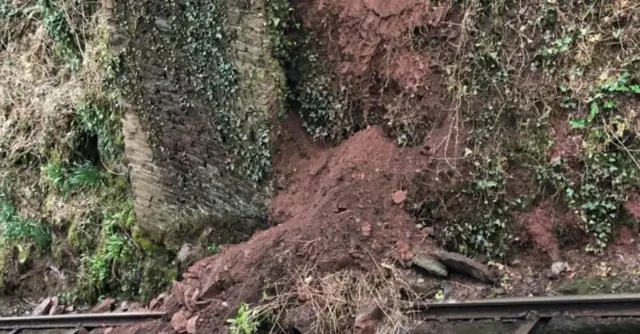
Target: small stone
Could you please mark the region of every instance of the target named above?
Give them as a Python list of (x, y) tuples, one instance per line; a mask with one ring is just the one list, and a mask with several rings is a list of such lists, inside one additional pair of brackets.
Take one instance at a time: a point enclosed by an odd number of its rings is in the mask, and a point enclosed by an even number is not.
[(109, 327), (105, 329), (103, 333), (104, 334), (111, 334), (109, 333), (113, 332), (114, 328), (113, 327)]
[(517, 259), (516, 259), (512, 261), (511, 261), (510, 265), (513, 267), (517, 267), (521, 265), (521, 260)]
[(524, 278), (524, 283), (529, 284), (527, 285), (531, 285), (535, 283), (535, 281), (532, 276), (528, 276)]
[(172, 287), (172, 293), (176, 298), (177, 301), (179, 305), (184, 305), (185, 303), (185, 295), (184, 286), (180, 282), (174, 281)]
[(75, 334), (90, 334), (90, 332), (86, 329), (82, 327), (76, 330)]
[(404, 203), (405, 202), (407, 198), (407, 194), (406, 191), (397, 191), (392, 195), (392, 199), (394, 203), (399, 205)]
[(129, 303), (127, 301), (123, 301), (120, 305), (116, 310), (116, 312), (127, 312), (129, 309)]
[(48, 314), (53, 304), (53, 298), (46, 298), (33, 310), (32, 315), (37, 316)]
[(187, 333), (191, 334), (195, 334), (197, 331), (197, 324), (199, 317), (198, 315), (191, 317), (187, 322), (186, 329)]
[(181, 247), (177, 255), (177, 260), (181, 263), (187, 262), (188, 260), (194, 256), (197, 251), (193, 245), (189, 243), (184, 243)]
[(551, 270), (551, 277), (553, 278), (557, 277), (568, 269), (568, 264), (565, 262), (559, 261), (552, 263)]
[(354, 326), (354, 334), (374, 334), (378, 323), (384, 314), (381, 308), (375, 303), (372, 303), (360, 308), (357, 313)]
[(402, 267), (408, 268), (411, 264), (411, 262), (415, 256), (407, 242), (400, 240), (396, 244), (396, 248), (394, 254), (395, 260), (399, 262)]
[(53, 297), (52, 300), (51, 307), (48, 314), (50, 315), (54, 315), (59, 314), (61, 310), (60, 311), (59, 298), (57, 297)]
[(149, 309), (155, 309), (163, 303), (165, 298), (166, 298), (166, 293), (161, 293), (159, 296), (151, 300), (149, 304)]
[(432, 275), (443, 277), (448, 277), (448, 272), (447, 267), (440, 262), (433, 258), (427, 255), (421, 254), (417, 254), (413, 259), (413, 265), (423, 269), (428, 273)]
[(75, 306), (74, 305), (70, 305), (65, 308), (65, 312), (68, 313), (74, 312), (75, 308)]
[(284, 318), (283, 325), (287, 328), (295, 329), (302, 333), (312, 333), (312, 327), (317, 318), (316, 317), (316, 313), (311, 305), (303, 304), (286, 311)]
[(171, 325), (174, 330), (179, 333), (185, 333), (187, 329), (187, 323), (191, 315), (191, 313), (185, 310), (180, 310), (180, 311), (174, 314), (171, 319)]
[(116, 300), (112, 298), (106, 298), (92, 309), (90, 313), (102, 313), (111, 312), (112, 307), (116, 302)]
[(343, 212), (347, 210), (348, 209), (348, 205), (346, 201), (342, 200), (344, 201), (339, 201), (336, 206), (337, 211), (335, 212)]
[(361, 228), (361, 230), (363, 237), (369, 237), (371, 234), (371, 228), (372, 230), (371, 224), (367, 223), (364, 223)]

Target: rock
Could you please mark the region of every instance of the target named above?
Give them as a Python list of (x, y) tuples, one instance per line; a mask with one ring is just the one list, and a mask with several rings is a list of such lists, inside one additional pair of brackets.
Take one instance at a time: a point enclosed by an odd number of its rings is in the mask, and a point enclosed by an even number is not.
[(108, 327), (104, 329), (103, 334), (111, 334), (109, 333), (113, 332), (114, 328), (112, 327)]
[(397, 191), (392, 195), (392, 199), (394, 203), (399, 205), (404, 203), (405, 202), (407, 198), (407, 194), (406, 191)]
[(521, 265), (521, 261), (519, 259), (515, 259), (511, 261), (510, 264), (513, 267), (517, 267)]
[(438, 252), (438, 259), (447, 267), (458, 272), (468, 275), (484, 282), (495, 284), (497, 281), (497, 277), (490, 271), (488, 267), (476, 261), (457, 253), (443, 251)]
[(183, 284), (179, 282), (175, 281), (174, 280), (172, 287), (172, 295), (176, 297), (178, 304), (182, 306), (183, 305), (185, 304), (185, 293)]
[(528, 277), (525, 277), (523, 281), (527, 284), (530, 285), (534, 284), (535, 282), (534, 278), (530, 276), (526, 276)]
[(75, 307), (74, 305), (70, 305), (66, 307), (65, 310), (66, 313), (70, 313), (75, 311)]
[(191, 316), (191, 313), (185, 310), (180, 310), (180, 311), (174, 314), (171, 319), (171, 325), (174, 330), (178, 333), (185, 333), (187, 330), (187, 323)]
[(396, 248), (393, 254), (393, 256), (398, 263), (403, 267), (408, 268), (411, 264), (411, 262), (415, 256), (407, 242), (400, 240), (396, 244)]
[(553, 278), (557, 277), (568, 269), (568, 264), (565, 262), (559, 261), (552, 263), (550, 275)]
[(288, 310), (283, 320), (283, 325), (286, 329), (291, 330), (295, 329), (301, 333), (311, 333), (312, 326), (316, 319), (316, 313), (310, 305), (303, 304), (292, 309)]
[(159, 306), (162, 305), (166, 297), (166, 293), (163, 292), (157, 297), (153, 299), (149, 302), (149, 309), (153, 310), (154, 309)]
[(112, 298), (106, 298), (101, 302), (93, 308), (92, 307), (91, 313), (102, 313), (111, 312), (112, 307), (116, 302), (116, 300)]
[(361, 227), (362, 236), (365, 237), (369, 237), (371, 234), (371, 228), (372, 230), (371, 224), (367, 223), (363, 223)]
[(348, 208), (348, 203), (344, 200), (340, 201), (339, 201), (336, 206), (336, 212), (343, 212), (347, 210)]
[(52, 300), (50, 309), (48, 313), (50, 315), (55, 315), (60, 313), (61, 309), (60, 305), (59, 304), (59, 298), (57, 297), (53, 297)]
[(90, 334), (90, 332), (86, 329), (83, 327), (81, 327), (76, 330), (75, 334)]
[(376, 303), (372, 303), (360, 308), (357, 313), (354, 326), (354, 334), (374, 334), (378, 323), (383, 316), (383, 311)]
[(197, 331), (197, 324), (199, 317), (198, 315), (192, 317), (187, 321), (186, 330), (188, 334), (195, 334)]
[(127, 312), (129, 309), (129, 303), (127, 301), (123, 301), (120, 305), (115, 311), (118, 312)]
[(451, 294), (453, 291), (453, 284), (450, 282), (446, 281), (442, 283), (442, 288), (445, 301), (446, 300), (448, 300), (451, 295)]
[(192, 244), (188, 243), (184, 243), (181, 247), (177, 255), (177, 258), (178, 262), (183, 263), (187, 262), (192, 258), (194, 257), (197, 252), (197, 250)]
[(37, 316), (48, 314), (53, 304), (53, 298), (46, 298), (33, 310), (32, 315)]
[(437, 260), (427, 255), (421, 254), (417, 254), (413, 259), (413, 265), (423, 269), (428, 273), (432, 275), (443, 277), (448, 277), (448, 272), (447, 267)]

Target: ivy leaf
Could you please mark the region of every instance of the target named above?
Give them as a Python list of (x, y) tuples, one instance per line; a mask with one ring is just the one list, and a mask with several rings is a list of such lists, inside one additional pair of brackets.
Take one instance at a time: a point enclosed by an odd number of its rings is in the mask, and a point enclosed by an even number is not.
[(569, 122), (572, 129), (584, 129), (586, 126), (586, 121), (583, 119), (574, 119)]
[(597, 103), (595, 103), (595, 102), (591, 104), (591, 110), (589, 115), (587, 119), (587, 123), (591, 123), (600, 112), (600, 109)]

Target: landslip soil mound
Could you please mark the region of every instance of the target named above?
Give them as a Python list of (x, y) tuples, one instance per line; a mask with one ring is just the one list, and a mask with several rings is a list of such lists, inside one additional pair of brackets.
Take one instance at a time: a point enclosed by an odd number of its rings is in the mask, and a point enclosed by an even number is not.
[[(419, 244), (426, 251), (430, 250), (430, 241), (415, 228), (414, 220), (403, 208), (404, 200), (403, 184), (424, 167), (427, 159), (416, 149), (400, 149), (375, 126), (362, 131), (335, 148), (325, 148), (313, 143), (292, 115), (284, 124), (281, 150), (275, 158), (279, 192), (273, 203), (273, 219), (278, 225), (268, 230), (259, 232), (249, 241), (223, 249), (220, 254), (199, 261), (183, 274), (184, 281), (174, 283), (169, 296), (161, 298), (164, 308), (173, 313), (179, 310), (185, 320), (198, 316), (198, 332), (220, 332), (236, 314), (238, 305), (244, 302), (258, 302), (263, 295), (263, 289), (276, 286), (281, 282), (294, 281), (305, 273), (318, 277), (345, 269), (360, 269), (364, 272), (374, 270), (377, 263), (394, 256), (398, 245)], [(122, 328), (128, 333), (136, 328)], [(291, 293), (291, 286), (284, 286)]]

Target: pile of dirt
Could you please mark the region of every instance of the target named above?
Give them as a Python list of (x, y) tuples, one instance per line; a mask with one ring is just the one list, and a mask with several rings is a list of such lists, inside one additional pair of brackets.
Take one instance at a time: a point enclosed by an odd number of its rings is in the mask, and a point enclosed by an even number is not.
[(415, 226), (413, 218), (406, 213), (401, 199), (394, 201), (392, 195), (403, 187), (416, 171), (420, 171), (428, 161), (417, 149), (400, 149), (384, 135), (380, 128), (372, 127), (360, 132), (338, 147), (326, 148), (313, 143), (293, 115), (284, 124), (281, 149), (276, 158), (279, 193), (273, 203), (273, 217), (278, 226), (259, 232), (249, 241), (224, 249), (219, 255), (199, 261), (183, 274), (184, 280), (173, 284), (170, 296), (162, 298), (163, 307), (173, 314), (179, 309), (183, 318), (198, 316), (198, 330), (204, 332), (217, 331), (227, 325), (227, 319), (233, 318), (240, 303), (258, 301), (269, 284), (282, 282), (283, 278), (295, 278), (299, 271), (311, 268), (319, 276), (348, 268), (366, 271), (373, 269), (374, 264), (392, 256), (397, 244), (419, 245), (426, 251), (432, 250), (430, 242)]

